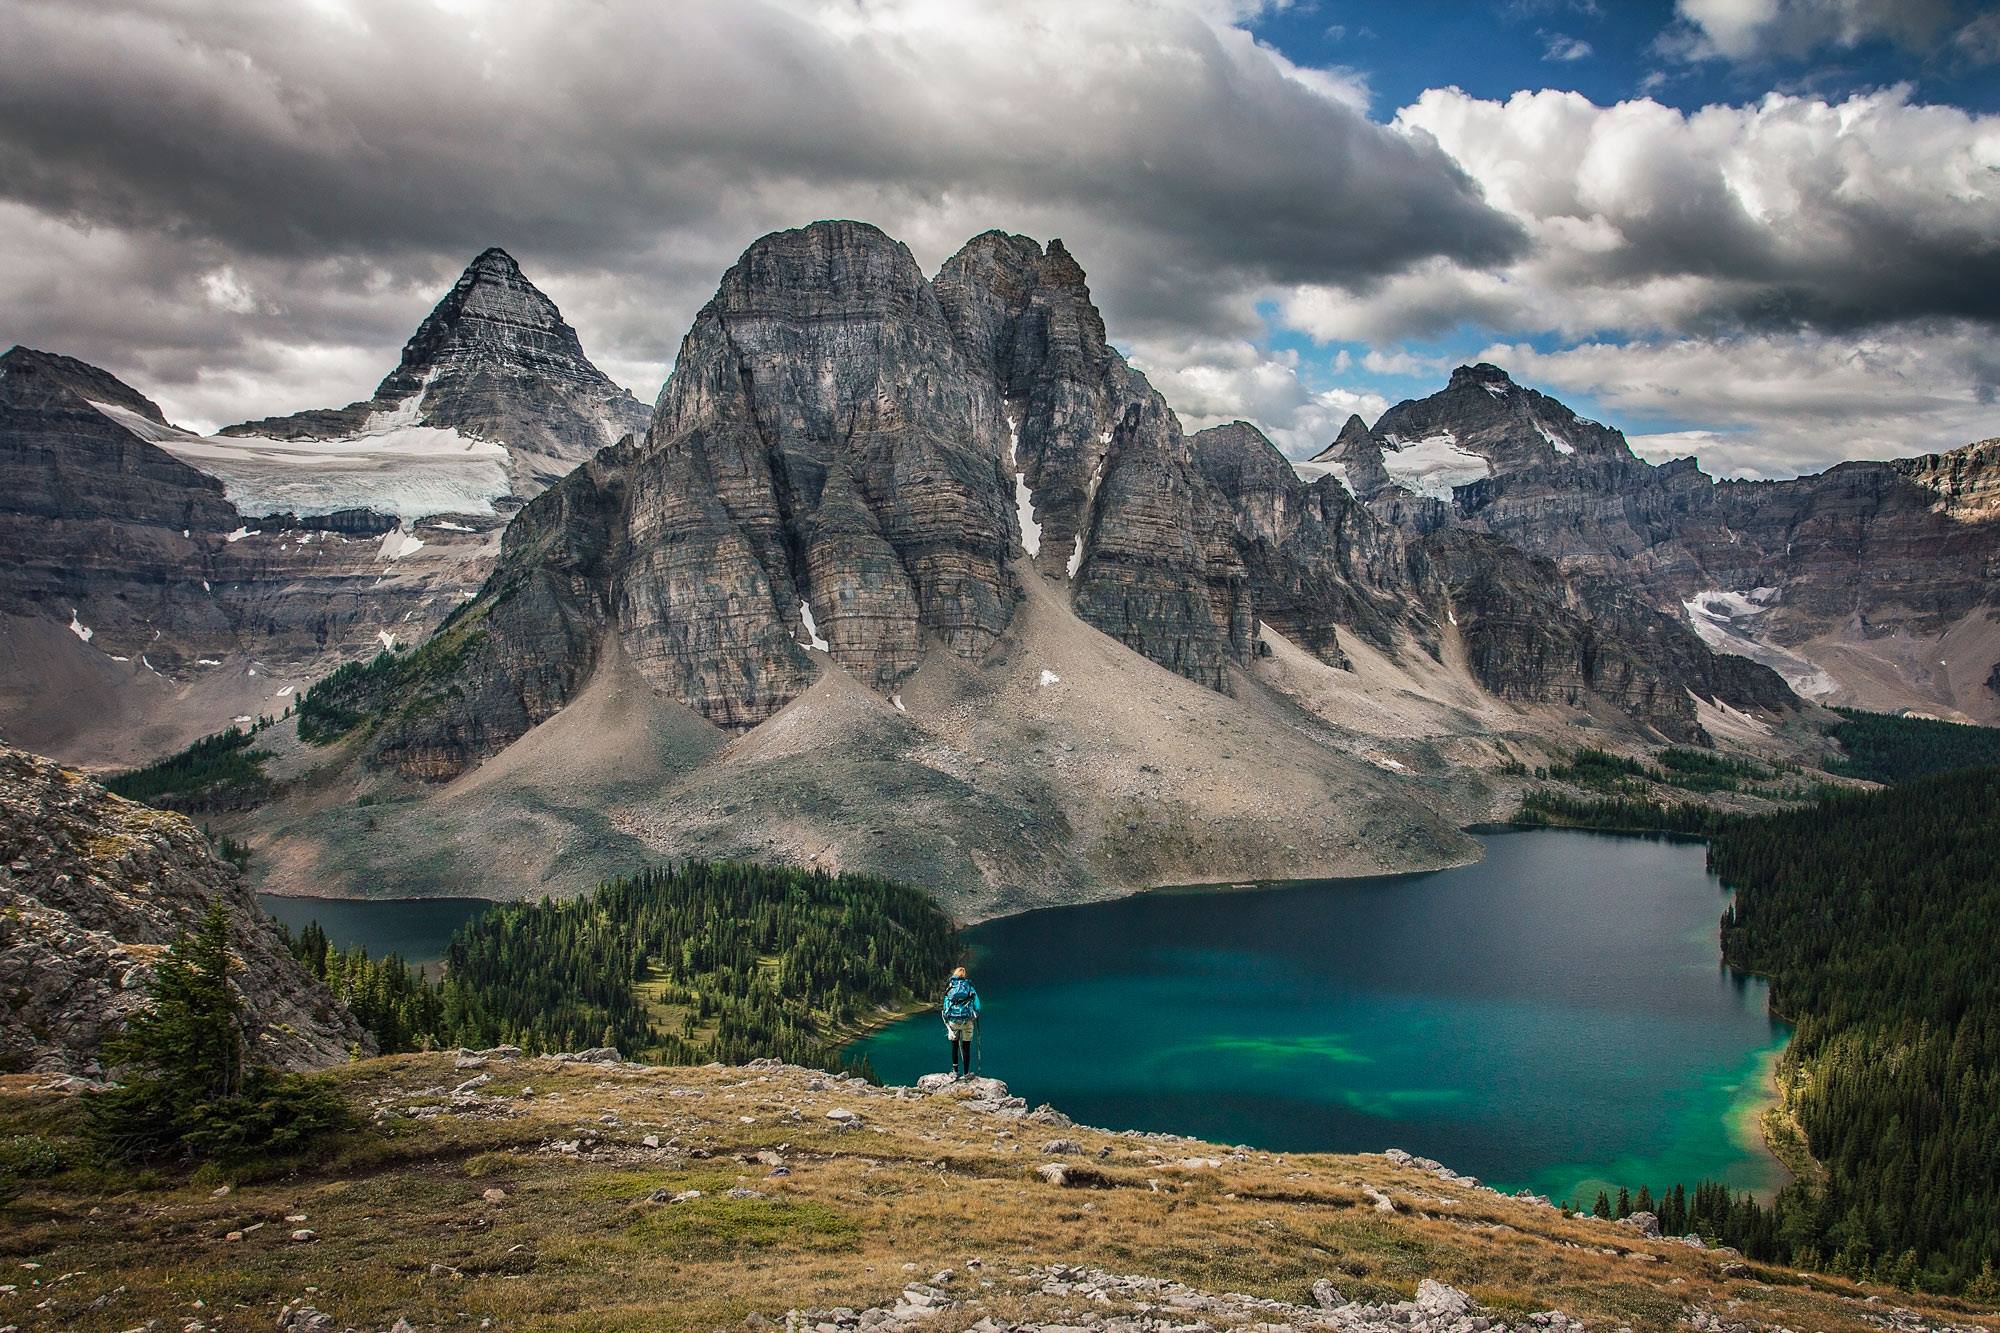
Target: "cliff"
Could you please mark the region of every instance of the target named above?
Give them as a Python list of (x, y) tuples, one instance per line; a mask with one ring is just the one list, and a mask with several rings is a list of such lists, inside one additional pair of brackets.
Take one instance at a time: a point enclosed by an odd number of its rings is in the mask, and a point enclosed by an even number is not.
[(73, 771), (17, 750), (0, 750), (0, 992), (8, 1000), (0, 1019), (0, 1070), (102, 1075), (102, 1045), (146, 999), (145, 984), (153, 965), (180, 933), (191, 930), (215, 901), (229, 909), (236, 967), (231, 978), (252, 1020), (253, 1059), (291, 1070), (345, 1062), (352, 1047), (372, 1051), (372, 1043), (333, 996), (296, 963), (240, 878), (213, 855), (202, 835), (184, 817), (124, 801)]

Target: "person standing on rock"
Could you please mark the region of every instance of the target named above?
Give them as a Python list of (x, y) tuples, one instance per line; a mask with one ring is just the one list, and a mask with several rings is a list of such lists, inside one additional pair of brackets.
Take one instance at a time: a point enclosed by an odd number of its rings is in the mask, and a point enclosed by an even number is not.
[(970, 1077), (973, 1072), (973, 1047), (976, 1026), (980, 1012), (980, 996), (967, 977), (967, 969), (961, 966), (955, 969), (947, 985), (942, 1004), (942, 1015), (952, 1054), (952, 1070), (954, 1077)]

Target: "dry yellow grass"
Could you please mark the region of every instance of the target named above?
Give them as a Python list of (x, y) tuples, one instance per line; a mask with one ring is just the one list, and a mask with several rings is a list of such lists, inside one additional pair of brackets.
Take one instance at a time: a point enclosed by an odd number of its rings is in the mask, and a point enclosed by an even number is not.
[[(952, 1095), (907, 1100), (785, 1068), (628, 1069), (533, 1060), (491, 1062), (492, 1081), (455, 1106), (447, 1091), (469, 1075), (438, 1054), (362, 1061), (335, 1074), (364, 1114), (386, 1113), (313, 1168), (213, 1193), (221, 1179), (111, 1179), (80, 1172), (34, 1182), (0, 1212), (0, 1308), (0, 1325), (127, 1330), (152, 1318), (267, 1330), (285, 1302), (302, 1297), (344, 1326), (385, 1327), (400, 1315), (418, 1326), (589, 1329), (733, 1327), (797, 1307), (887, 1305), (910, 1279), (977, 1257), (992, 1276), (1062, 1260), (1305, 1303), (1312, 1280), (1329, 1276), (1350, 1298), (1401, 1299), (1425, 1276), (1458, 1285), (1501, 1314), (1558, 1308), (1600, 1327), (1672, 1328), (1689, 1305), (1796, 1329), (1877, 1330), (1863, 1288), (1755, 1265), (1729, 1276), (1720, 1256), (1440, 1181), (1375, 1157), (1272, 1155), (1047, 1126), (977, 1112)], [(0, 1080), (0, 1134), (59, 1134), (68, 1111), (19, 1076)], [(1047, 1140), (1074, 1139), (1105, 1187), (1060, 1189), (1034, 1176)], [(1005, 1316), (1019, 1292), (997, 1282), (987, 1308)], [(1387, 1191), (1402, 1211), (1377, 1213), (1361, 1185)], [(825, 1113), (842, 1106), (860, 1114), (860, 1128), (841, 1130)], [(704, 1193), (682, 1204), (652, 1202), (654, 1191)], [(1883, 1303), (1941, 1308), (1882, 1290)], [(2000, 1327), (1954, 1309), (1955, 1323)], [(1182, 1166), (1189, 1157), (1220, 1158), (1220, 1166)], [(549, 1145), (583, 1139), (575, 1155)], [(766, 1197), (729, 1198), (738, 1185)]]

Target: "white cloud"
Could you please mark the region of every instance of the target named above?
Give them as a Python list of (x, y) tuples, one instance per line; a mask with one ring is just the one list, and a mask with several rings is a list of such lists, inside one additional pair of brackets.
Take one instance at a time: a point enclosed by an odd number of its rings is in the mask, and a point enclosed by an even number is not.
[(1730, 337), (1666, 339), (1622, 345), (1595, 341), (1547, 354), (1521, 343), (1497, 343), (1478, 354), (1558, 393), (1591, 394), (1611, 418), (1672, 419), (1703, 423), (1698, 429), (1632, 434), (1634, 450), (1656, 461), (1692, 452), (1715, 475), (1773, 478), (1818, 470), (1839, 461), (1937, 451), (2000, 433), (2000, 412), (1994, 405), (1991, 386), (2000, 381), (2000, 353), (1993, 352), (1987, 331), (1970, 323), (1892, 327), (1864, 335), (1744, 334)]
[(1543, 58), (1548, 61), (1561, 62), (1573, 62), (1589, 58), (1593, 53), (1593, 46), (1586, 40), (1565, 34), (1558, 33), (1548, 35)]
[(1827, 47), (1848, 50), (1878, 39), (1916, 50), (1928, 47), (1956, 23), (1956, 6), (1949, 0), (1675, 0), (1677, 23), (1665, 36), (1661, 45), (1670, 54), (1689, 59), (1719, 59), (1738, 62), (1766, 59), (1774, 56), (1803, 57)]
[(1300, 378), (1300, 359), (1295, 352), (1267, 353), (1244, 341), (1210, 341), (1187, 344), (1136, 345), (1132, 350), (1132, 361), (1167, 399), (1189, 432), (1239, 419), (1253, 421), (1288, 457), (1307, 458), (1330, 442), (1350, 415), (1358, 414), (1371, 422), (1387, 410), (1388, 402), (1379, 395), (1340, 388), (1314, 391)]
[(193, 415), (217, 412), (207, 383), (245, 389), (226, 419), (349, 400), (373, 383), (300, 377), (297, 367), (361, 349), (378, 375), (441, 287), (485, 245), (505, 245), (576, 323), (588, 351), (650, 397), (683, 332), (725, 268), (755, 236), (822, 217), (865, 217), (906, 241), (928, 266), (989, 226), (1064, 238), (1086, 262), (1122, 336), (1190, 330), (1243, 334), (1259, 328), (1254, 295), (1273, 284), (1353, 280), (1446, 253), (1476, 264), (1508, 256), (1523, 240), (1440, 150), (1367, 120), (1365, 77), (1291, 62), (1239, 25), (1273, 6), (1224, 0), (1023, 0), (993, 6), (930, 0), (713, 0), (604, 0), (585, 6), (354, 0), (314, 7), (109, 0), (88, 16), (33, 0), (1, 0), (0, 204), (74, 261), (56, 280), (73, 300), (34, 299), (49, 260), (25, 239), (0, 240), (0, 277), (14, 336), (106, 364)]

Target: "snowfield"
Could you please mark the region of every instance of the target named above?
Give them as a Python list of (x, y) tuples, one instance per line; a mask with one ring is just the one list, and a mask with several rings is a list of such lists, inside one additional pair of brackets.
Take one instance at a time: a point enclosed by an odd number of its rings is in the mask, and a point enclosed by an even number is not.
[(410, 522), (437, 513), (494, 513), (494, 501), (510, 493), (509, 456), (503, 444), (465, 436), (456, 430), (418, 425), (421, 390), (390, 410), (373, 413), (356, 433), (346, 438), (282, 440), (255, 436), (202, 436), (152, 422), (130, 410), (103, 403), (92, 404), (114, 421), (224, 483), (225, 497), (247, 516), (289, 512), (306, 517), (363, 507)]
[(1394, 482), (1404, 489), (1445, 502), (1452, 501), (1454, 488), (1491, 477), (1491, 466), (1485, 459), (1460, 448), (1454, 435), (1447, 431), (1409, 443), (1393, 435), (1384, 438), (1392, 448), (1383, 450), (1383, 461)]
[(1811, 698), (1831, 694), (1839, 685), (1829, 674), (1809, 660), (1785, 648), (1755, 637), (1755, 621), (1767, 612), (1780, 590), (1774, 586), (1739, 591), (1713, 590), (1699, 592), (1682, 604), (1689, 624), (1712, 650), (1745, 657), (1776, 670), (1799, 695)]
[(1354, 492), (1348, 476), (1347, 465), (1339, 461), (1319, 462), (1307, 460), (1291, 460), (1291, 464), (1297, 476), (1308, 484), (1323, 476), (1332, 476), (1342, 488), (1351, 496)]

